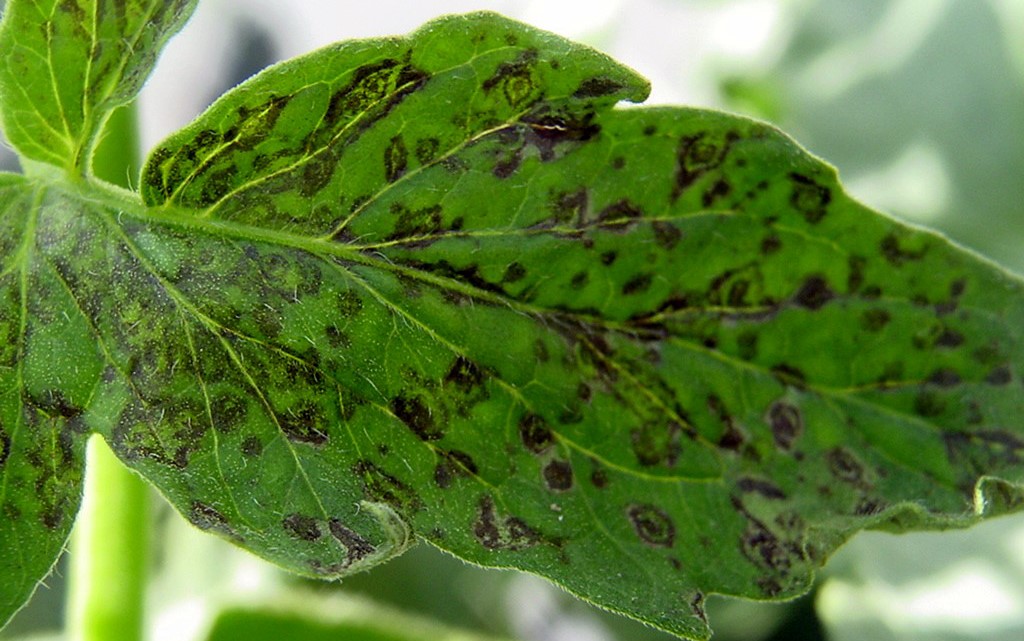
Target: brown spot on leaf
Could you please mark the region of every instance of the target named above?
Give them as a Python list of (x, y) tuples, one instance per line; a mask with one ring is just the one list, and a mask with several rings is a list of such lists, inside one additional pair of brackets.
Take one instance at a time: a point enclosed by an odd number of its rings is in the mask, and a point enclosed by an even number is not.
[(248, 410), (248, 404), (243, 396), (232, 394), (220, 394), (210, 400), (210, 411), (214, 428), (223, 433), (230, 433), (245, 421)]
[(1, 425), (0, 428), (0, 469), (3, 468), (10, 454), (11, 446), (11, 439)]
[(509, 105), (515, 109), (521, 109), (531, 102), (535, 92), (535, 82), (533, 76), (532, 69), (538, 58), (538, 53), (535, 49), (525, 50), (515, 61), (501, 63), (492, 76), (486, 79), (481, 85), (482, 89), (489, 94), (496, 88), (500, 88), (503, 96)]
[(463, 451), (458, 450), (442, 451), (438, 452), (442, 460), (435, 466), (434, 479), (436, 484), (442, 489), (447, 489), (456, 478), (478, 474), (478, 468), (471, 456)]
[(502, 283), (514, 283), (523, 279), (527, 275), (527, 271), (519, 262), (513, 262), (508, 265), (502, 278)]
[(744, 493), (755, 493), (765, 498), (773, 500), (781, 500), (786, 498), (786, 494), (777, 486), (773, 483), (767, 480), (748, 477), (742, 477), (737, 482), (737, 487)]
[(504, 549), (513, 551), (534, 545), (540, 541), (540, 536), (521, 519), (517, 517), (507, 517), (502, 524), (498, 518), (493, 498), (488, 495), (483, 495), (478, 505), (477, 517), (473, 527), (474, 537), (486, 548), (492, 550)]
[(541, 454), (548, 450), (554, 443), (554, 436), (547, 422), (540, 416), (532, 413), (528, 413), (519, 421), (519, 431), (522, 442), (527, 449), (536, 454)]
[(595, 98), (609, 95), (623, 89), (623, 85), (619, 82), (611, 78), (605, 77), (592, 77), (584, 80), (573, 94), (573, 98)]
[(673, 201), (678, 200), (682, 193), (690, 187), (704, 175), (720, 166), (724, 160), (732, 144), (738, 137), (733, 131), (727, 134), (725, 142), (717, 142), (710, 139), (707, 131), (696, 134), (682, 137), (679, 142), (676, 154), (676, 174), (672, 197)]
[(914, 411), (921, 416), (927, 418), (934, 418), (944, 413), (946, 409), (946, 404), (936, 393), (926, 390), (917, 395), (914, 402)]
[(395, 416), (400, 420), (420, 439), (424, 441), (440, 440), (444, 435), (443, 431), (437, 426), (429, 406), (418, 396), (411, 397), (400, 395), (392, 399), (391, 409)]
[(189, 512), (187, 516), (189, 521), (198, 528), (203, 530), (226, 531), (228, 528), (228, 521), (225, 516), (212, 506), (197, 500), (192, 502)]
[(333, 537), (345, 546), (349, 566), (374, 553), (376, 549), (369, 541), (356, 532), (347, 527), (339, 519), (331, 518), (328, 524), (329, 531)]
[(363, 310), (363, 302), (359, 296), (354, 292), (350, 290), (346, 290), (339, 293), (337, 297), (337, 310), (343, 318), (349, 318), (357, 315)]
[(464, 356), (459, 355), (455, 360), (451, 368), (445, 378), (445, 383), (452, 384), (464, 392), (468, 392), (482, 385), (485, 380), (485, 374), (481, 368), (471, 360)]
[(669, 548), (674, 545), (676, 531), (673, 521), (663, 510), (650, 504), (632, 504), (626, 507), (626, 515), (633, 527), (638, 537), (647, 544), (656, 547), (664, 547)]
[(954, 370), (947, 368), (940, 368), (932, 373), (928, 378), (926, 382), (942, 387), (952, 387), (960, 384), (962, 380), (959, 374)]
[(390, 139), (389, 144), (384, 153), (384, 159), (385, 177), (388, 183), (396, 182), (406, 171), (408, 162), (408, 152), (405, 143), (401, 136), (396, 136)]
[(766, 419), (771, 429), (775, 443), (780, 449), (788, 451), (792, 448), (794, 442), (803, 433), (803, 420), (799, 409), (795, 406), (784, 401), (777, 401), (769, 407)]
[(416, 157), (420, 164), (425, 165), (432, 161), (436, 156), (441, 142), (436, 138), (431, 137), (418, 140), (415, 149)]
[(310, 401), (295, 408), (277, 415), (277, 420), (283, 433), (292, 442), (309, 444), (315, 446), (323, 446), (328, 440), (328, 433), (323, 431), (319, 414), (315, 405)]
[(578, 227), (584, 226), (587, 222), (589, 199), (588, 192), (582, 188), (572, 192), (560, 192), (554, 195), (551, 199), (552, 220), (557, 223), (573, 223)]
[(639, 464), (646, 467), (662, 464), (674, 468), (682, 452), (682, 440), (683, 430), (681, 425), (673, 420), (667, 423), (660, 420), (650, 421), (631, 431), (631, 443), (634, 454)]
[(883, 309), (876, 308), (864, 311), (861, 316), (861, 327), (867, 331), (872, 333), (876, 333), (882, 330), (891, 321), (891, 316), (889, 312)]
[(282, 526), (289, 535), (296, 539), (313, 542), (317, 540), (321, 537), (322, 533), (316, 519), (301, 514), (293, 513), (285, 517), (282, 522)]
[(999, 386), (1007, 385), (1012, 381), (1012, 375), (1009, 366), (1005, 365), (1001, 365), (992, 370), (986, 377), (985, 380), (988, 384)]
[(792, 387), (801, 388), (806, 387), (806, 377), (800, 369), (794, 366), (785, 363), (781, 363), (771, 367), (771, 372), (779, 382)]
[(702, 196), (702, 206), (709, 209), (716, 201), (729, 195), (732, 190), (731, 185), (722, 178), (713, 184)]
[(807, 278), (794, 297), (794, 302), (798, 305), (805, 308), (813, 310), (818, 310), (834, 298), (835, 294), (829, 287), (825, 279), (820, 275), (813, 275)]
[(768, 256), (777, 252), (781, 249), (782, 245), (780, 237), (776, 233), (771, 233), (762, 240), (760, 248), (760, 253), (764, 256)]
[(827, 208), (832, 199), (831, 190), (805, 175), (794, 172), (788, 174), (793, 183), (793, 190), (790, 197), (790, 204), (805, 217), (808, 223), (816, 224), (824, 218), (827, 212)]
[(556, 459), (549, 462), (543, 469), (543, 477), (548, 490), (561, 492), (570, 490), (573, 485), (573, 472), (571, 464), (567, 461)]
[(575, 290), (580, 290), (586, 287), (589, 282), (589, 274), (586, 270), (582, 270), (573, 275), (570, 281), (570, 287)]
[[(682, 231), (674, 224), (670, 222), (660, 221), (656, 221), (652, 223), (652, 228), (656, 242), (659, 246), (667, 251), (673, 250), (679, 243), (682, 239), (683, 235)], [(604, 261), (603, 255), (601, 260)]]
[(826, 457), (829, 469), (834, 477), (845, 483), (857, 486), (862, 486), (865, 482), (865, 470), (863, 464), (850, 452), (844, 448), (837, 447), (827, 452)]
[(387, 503), (399, 512), (406, 513), (422, 508), (422, 502), (417, 493), (412, 488), (370, 461), (366, 460), (359, 460), (352, 468), (353, 474), (361, 479), (366, 496), (372, 500)]
[(622, 294), (627, 296), (647, 291), (650, 287), (653, 279), (653, 275), (649, 273), (642, 273), (634, 276), (622, 286)]
[(890, 264), (898, 267), (908, 262), (921, 260), (927, 252), (927, 246), (912, 250), (905, 249), (901, 244), (900, 240), (895, 233), (890, 233), (883, 238), (879, 245), (881, 253)]
[(243, 455), (248, 458), (256, 458), (263, 454), (263, 445), (260, 439), (255, 436), (248, 436), (243, 441), (240, 448)]

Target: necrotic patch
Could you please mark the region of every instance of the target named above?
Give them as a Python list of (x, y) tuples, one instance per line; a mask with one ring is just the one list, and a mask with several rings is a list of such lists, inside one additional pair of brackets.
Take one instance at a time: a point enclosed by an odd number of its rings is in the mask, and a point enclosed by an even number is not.
[(484, 381), (484, 373), (479, 366), (471, 360), (463, 356), (458, 356), (453, 363), (451, 368), (445, 378), (445, 383), (452, 384), (464, 393), (467, 393), (480, 386)]
[(462, 477), (477, 474), (478, 468), (470, 455), (459, 450), (440, 451), (441, 460), (435, 467), (434, 478), (436, 485), (442, 489), (447, 489), (457, 477)]
[(1, 425), (0, 428), (0, 469), (3, 468), (9, 456), (11, 447), (11, 439)]
[(226, 393), (218, 395), (210, 401), (210, 409), (214, 428), (223, 433), (229, 433), (244, 422), (247, 414), (248, 404), (245, 398), (239, 394)]
[(495, 514), (495, 508), (493, 500), (490, 496), (485, 495), (479, 502), (477, 518), (474, 524), (474, 535), (477, 539), (485, 548), (493, 550), (501, 547), (501, 538)]
[(744, 477), (737, 480), (737, 485), (741, 492), (748, 493), (755, 493), (765, 498), (773, 500), (781, 500), (786, 498), (786, 494), (777, 486), (768, 480), (749, 477)]
[(525, 415), (519, 422), (519, 430), (521, 439), (525, 447), (532, 452), (536, 454), (541, 454), (548, 450), (554, 443), (554, 437), (546, 421), (541, 417), (535, 414), (530, 413)]
[(538, 58), (537, 50), (530, 49), (522, 52), (515, 61), (502, 63), (498, 67), (493, 76), (484, 81), (481, 86), (486, 93), (490, 93), (494, 88), (500, 88), (505, 99), (512, 108), (519, 109), (525, 106), (539, 96), (533, 76), (533, 68)]
[(228, 521), (225, 516), (212, 506), (197, 500), (192, 502), (189, 512), (187, 516), (189, 521), (198, 528), (204, 530), (209, 530), (224, 531), (228, 530)]
[(369, 541), (351, 529), (346, 526), (338, 519), (331, 519), (328, 524), (329, 530), (333, 537), (345, 546), (347, 553), (348, 564), (351, 565), (374, 553), (376, 549)]
[(394, 182), (404, 175), (406, 171), (408, 163), (408, 152), (405, 143), (401, 136), (395, 136), (391, 140), (384, 153), (384, 160), (385, 176), (388, 183)]
[(422, 505), (422, 501), (417, 493), (412, 488), (370, 461), (366, 460), (359, 460), (352, 468), (353, 474), (362, 480), (366, 497), (373, 501), (385, 503), (399, 513), (407, 513), (420, 509)]
[(783, 450), (790, 450), (794, 442), (803, 432), (802, 417), (798, 408), (786, 402), (778, 401), (770, 406), (767, 415), (767, 422), (771, 428), (774, 440), (777, 446)]
[(656, 547), (673, 547), (676, 532), (674, 524), (670, 517), (662, 510), (650, 504), (631, 504), (626, 509), (626, 514), (638, 537), (647, 544)]
[(243, 440), (240, 447), (242, 454), (248, 458), (254, 458), (260, 456), (263, 450), (263, 445), (260, 439), (255, 436), (249, 436)]
[(566, 491), (571, 489), (573, 485), (573, 471), (570, 462), (556, 459), (549, 462), (543, 469), (543, 475), (545, 483), (549, 490), (554, 491)]
[(392, 400), (391, 409), (395, 416), (400, 420), (420, 439), (424, 441), (438, 440), (444, 436), (443, 431), (438, 428), (429, 406), (418, 396), (407, 396), (399, 395)]
[(282, 521), (282, 526), (290, 536), (297, 539), (311, 542), (319, 539), (322, 534), (317, 520), (311, 517), (295, 513), (285, 517)]
[(323, 429), (324, 421), (319, 410), (313, 402), (307, 401), (294, 408), (284, 412), (280, 412), (276, 417), (282, 431), (291, 442), (303, 443), (315, 446), (323, 446), (328, 440), (328, 433)]
[(825, 279), (820, 275), (813, 275), (808, 277), (794, 297), (794, 301), (797, 305), (812, 310), (818, 310), (834, 298), (836, 296), (829, 287)]
[(865, 480), (865, 473), (864, 466), (858, 461), (854, 455), (844, 448), (838, 447), (829, 451), (826, 456), (829, 468), (833, 475), (839, 480), (849, 484), (859, 486), (863, 484)]
[(793, 184), (793, 190), (790, 197), (790, 203), (796, 210), (800, 211), (809, 223), (815, 224), (821, 221), (826, 215), (828, 206), (831, 202), (832, 198), (831, 190), (804, 175), (795, 172), (788, 174)]

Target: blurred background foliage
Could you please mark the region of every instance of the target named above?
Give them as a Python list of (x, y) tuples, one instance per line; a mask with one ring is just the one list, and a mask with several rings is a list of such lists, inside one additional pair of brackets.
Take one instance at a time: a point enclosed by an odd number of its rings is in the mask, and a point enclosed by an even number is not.
[[(439, 14), (489, 8), (595, 45), (647, 75), (655, 83), (651, 102), (718, 107), (771, 121), (838, 167), (848, 189), (864, 202), (906, 220), (930, 226), (1020, 274), (1024, 268), (1024, 1), (1012, 0), (565, 0), (460, 0), (345, 2), (326, 0), (203, 0), (194, 22), (170, 47), (141, 101), (145, 148), (191, 119), (224, 90), (268, 64), (335, 40), (405, 32)], [(164, 506), (157, 520), (159, 548), (155, 550), (150, 625), (154, 641), (252, 639), (303, 622), (289, 639), (403, 640), (513, 638), (523, 641), (663, 641), (672, 638), (588, 606), (532, 576), (476, 569), (422, 544), (392, 563), (333, 586), (289, 578), (222, 541), (197, 533)], [(708, 604), (717, 640), (1017, 641), (1024, 638), (1024, 516), (1003, 518), (965, 532), (895, 536), (872, 533), (858, 535), (829, 562), (814, 593), (784, 606), (717, 599)], [(51, 638), (60, 627), (65, 561), (0, 638)], [(0, 168), (16, 169), (16, 161), (7, 146), (0, 146)], [(433, 627), (422, 619), (432, 619), (453, 629)], [(255, 610), (251, 604), (273, 604), (270, 610)]]

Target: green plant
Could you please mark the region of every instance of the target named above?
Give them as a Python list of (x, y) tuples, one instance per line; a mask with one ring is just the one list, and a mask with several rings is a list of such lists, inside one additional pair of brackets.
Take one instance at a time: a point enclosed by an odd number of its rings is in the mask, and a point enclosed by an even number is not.
[[(55, 562), (78, 508), (86, 438), (99, 433), (121, 461), (155, 485), (190, 521), (296, 573), (332, 579), (399, 555), (417, 536), (474, 563), (536, 572), (590, 601), (686, 637), (708, 636), (702, 605), (708, 593), (781, 600), (808, 590), (814, 569), (856, 530), (961, 527), (1020, 507), (1021, 281), (938, 237), (871, 212), (844, 195), (832, 169), (765, 124), (706, 110), (613, 108), (620, 100), (642, 101), (647, 83), (595, 51), (488, 13), (440, 19), (408, 37), (340, 44), (269, 69), (230, 93), (149, 155), (134, 193), (105, 183), (95, 158), (110, 116), (134, 97), (163, 44), (186, 20), (194, 1), (11, 0), (0, 27), (0, 116), (26, 172), (0, 178), (0, 329), (0, 476), (0, 620), (9, 619)], [(89, 467), (97, 469), (95, 529), (121, 520), (128, 550), (138, 550), (143, 492), (94, 439)], [(82, 617), (97, 639), (132, 638), (139, 626), (130, 588), (109, 606), (86, 599)], [(113, 554), (81, 571), (82, 592), (99, 595), (142, 556)]]

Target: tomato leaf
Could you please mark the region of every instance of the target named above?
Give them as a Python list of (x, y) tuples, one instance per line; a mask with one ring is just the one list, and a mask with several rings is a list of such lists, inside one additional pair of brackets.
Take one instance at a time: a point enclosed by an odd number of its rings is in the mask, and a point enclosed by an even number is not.
[[(143, 171), (142, 199), (92, 183), (12, 182), (5, 250), (13, 343), (6, 417), (27, 412), (49, 417), (71, 443), (85, 430), (101, 433), (124, 461), (154, 483), (191, 522), (298, 573), (329, 578), (363, 570), (403, 551), (416, 535), (475, 564), (534, 572), (597, 604), (691, 639), (709, 635), (702, 605), (710, 593), (776, 600), (804, 592), (827, 555), (857, 530), (961, 527), (1020, 507), (1024, 431), (1020, 425), (1024, 303), (1020, 280), (929, 232), (906, 227), (849, 199), (830, 168), (769, 125), (717, 112), (678, 108), (612, 108), (615, 101), (642, 99), (647, 83), (602, 55), (491, 13), (440, 19), (408, 37), (339, 44), (261, 73), (155, 149)], [(34, 463), (12, 447), (1, 472)], [(72, 479), (79, 463), (70, 455), (56, 464)]]

